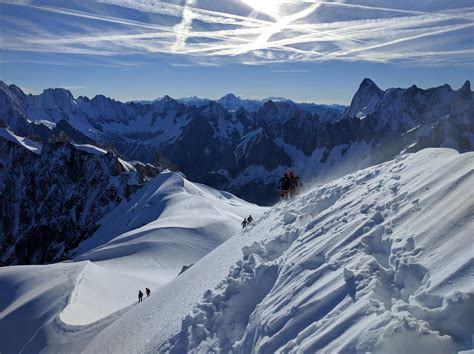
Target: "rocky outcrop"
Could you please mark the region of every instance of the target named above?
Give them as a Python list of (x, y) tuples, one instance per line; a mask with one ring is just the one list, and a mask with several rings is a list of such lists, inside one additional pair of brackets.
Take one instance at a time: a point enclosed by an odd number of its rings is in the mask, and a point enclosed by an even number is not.
[(0, 205), (1, 222), (0, 227), (0, 265), (23, 264), (39, 264), (57, 261), (67, 258), (68, 252), (89, 236), (98, 228), (100, 219), (122, 201), (126, 199), (148, 180), (159, 172), (158, 168), (148, 165), (141, 166), (139, 170), (116, 155), (90, 145), (76, 145), (70, 142), (58, 141), (44, 144), (40, 153), (29, 150), (20, 144), (0, 136), (0, 194), (2, 198)]

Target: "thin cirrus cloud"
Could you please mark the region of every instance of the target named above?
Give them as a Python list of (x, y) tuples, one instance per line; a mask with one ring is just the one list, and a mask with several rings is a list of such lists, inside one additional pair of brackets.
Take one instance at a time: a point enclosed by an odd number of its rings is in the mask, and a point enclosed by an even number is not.
[(198, 65), (221, 65), (227, 63), (240, 63), (254, 65), (274, 63), (332, 61), (397, 62), (426, 65), (472, 63), (474, 27), (474, 8), (469, 1), (421, 0), (414, 5), (412, 1), (341, 0), (337, 1), (297, 0), (232, 0), (222, 1), (200, 0), (166, 1), (139, 0), (57, 1), (29, 1), (15, 2), (0, 0), (0, 18), (4, 29), (1, 39), (1, 48), (5, 51), (76, 54), (109, 58), (122, 55), (146, 55), (150, 59), (162, 56), (176, 58), (175, 66)]

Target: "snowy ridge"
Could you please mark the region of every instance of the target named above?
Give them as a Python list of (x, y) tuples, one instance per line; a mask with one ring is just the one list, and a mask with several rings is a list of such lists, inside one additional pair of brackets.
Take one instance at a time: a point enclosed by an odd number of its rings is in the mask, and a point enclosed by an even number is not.
[(277, 206), (269, 215), (244, 236), (250, 239), (262, 239), (243, 249), (244, 257), (233, 266), (228, 275), (214, 290), (207, 291), (192, 313), (183, 320), (180, 333), (158, 349), (173, 352), (263, 352), (362, 352), (371, 351), (387, 353), (414, 352), (448, 353), (471, 348), (471, 330), (474, 325), (473, 315), (474, 295), (472, 276), (472, 243), (474, 192), (469, 187), (474, 181), (474, 153), (460, 155), (453, 150), (427, 149), (416, 154), (402, 156), (391, 162), (364, 170), (324, 186), (316, 188), (286, 205)]
[(41, 154), (42, 145), (41, 143), (33, 141), (30, 139), (23, 137), (21, 137), (15, 134), (8, 128), (6, 128), (0, 127), (0, 137), (7, 140), (15, 143), (24, 148), (37, 154)]
[[(77, 257), (72, 261), (44, 266), (24, 266), (0, 268), (0, 288), (7, 289), (0, 294), (0, 338), (10, 338), (6, 341), (0, 340), (0, 352), (17, 352), (24, 347), (27, 352), (38, 352), (41, 347), (55, 351), (45, 339), (57, 335), (58, 326), (66, 330), (69, 334), (78, 332), (78, 328), (90, 331), (115, 316), (117, 311), (124, 311), (136, 302), (138, 290), (147, 286), (154, 292), (177, 276), (183, 265), (193, 264), (241, 229), (240, 221), (250, 213), (258, 217), (265, 209), (243, 201), (228, 193), (214, 190), (207, 186), (191, 183), (178, 173), (163, 172), (134, 194), (129, 200), (125, 200), (100, 221), (100, 227), (92, 237), (81, 243), (75, 251)], [(18, 330), (26, 318), (34, 318), (23, 331)], [(74, 346), (69, 346), (67, 351), (71, 351)]]
[(87, 144), (72, 144), (74, 145), (76, 149), (90, 153), (96, 155), (103, 155), (107, 154), (107, 151), (93, 145)]
[[(191, 97), (182, 97), (175, 100), (186, 105), (199, 107), (207, 105), (211, 102), (216, 102), (228, 110), (234, 111), (243, 108), (247, 111), (254, 112), (261, 108), (267, 101), (290, 103), (296, 105), (305, 110), (311, 113), (317, 113), (321, 115), (324, 120), (328, 120), (337, 119), (347, 107), (343, 105), (335, 104), (298, 103), (283, 97), (269, 97), (261, 99), (244, 99), (232, 93), (229, 93), (216, 100), (212, 100), (208, 98), (200, 98), (195, 96)], [(158, 102), (162, 99), (157, 99), (153, 101), (135, 101), (135, 102), (144, 104)]]
[[(191, 265), (240, 230), (240, 221), (250, 213), (260, 214), (263, 209), (243, 201), (225, 192), (216, 191), (206, 186), (191, 183), (178, 173), (162, 172), (145, 186), (130, 200), (121, 204), (101, 221), (101, 226), (93, 236), (83, 242), (74, 252), (79, 255), (74, 259), (75, 262), (88, 261), (82, 280), (76, 286), (75, 293), (80, 295), (65, 308), (60, 317), (63, 322), (74, 325), (82, 325), (94, 322), (130, 304), (130, 287), (138, 289), (145, 283), (154, 289), (162, 286), (176, 277), (183, 265)], [(109, 300), (107, 304), (101, 305), (99, 313), (93, 302), (99, 296), (106, 296)]]

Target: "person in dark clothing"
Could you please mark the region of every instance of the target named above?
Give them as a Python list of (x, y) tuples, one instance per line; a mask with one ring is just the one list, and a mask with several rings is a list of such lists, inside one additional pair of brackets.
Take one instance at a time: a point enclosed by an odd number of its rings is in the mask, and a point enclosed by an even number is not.
[(247, 220), (245, 217), (241, 224), (242, 225), (242, 229), (246, 229), (245, 228), (247, 225)]
[(281, 198), (287, 200), (288, 198), (288, 194), (290, 189), (291, 183), (290, 179), (289, 174), (285, 172), (284, 176), (280, 179), (279, 184), (280, 190), (280, 194)]
[(149, 297), (151, 293), (150, 289), (148, 288), (146, 288), (146, 293), (147, 297)]
[(143, 294), (141, 290), (139, 290), (138, 295), (138, 302), (142, 302), (143, 296)]
[(298, 194), (299, 193), (300, 185), (300, 177), (296, 175), (292, 170), (289, 175), (290, 179), (290, 197), (292, 197)]
[(247, 219), (247, 224), (249, 224), (253, 222), (253, 219), (251, 215), (249, 215), (249, 217)]

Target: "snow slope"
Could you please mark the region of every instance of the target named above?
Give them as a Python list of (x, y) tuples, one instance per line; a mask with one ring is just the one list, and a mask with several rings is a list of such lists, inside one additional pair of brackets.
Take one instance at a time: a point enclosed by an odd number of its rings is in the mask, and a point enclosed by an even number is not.
[(9, 128), (0, 127), (0, 137), (17, 144), (37, 154), (39, 154), (40, 153), (42, 148), (42, 144), (38, 142), (36, 142), (25, 137), (22, 137), (18, 136), (12, 132)]
[[(53, 350), (46, 338), (51, 335), (47, 328), (53, 327), (90, 328), (90, 324), (136, 302), (138, 289), (148, 287), (154, 291), (177, 276), (182, 266), (192, 264), (240, 230), (240, 221), (249, 214), (260, 215), (265, 209), (243, 201), (228, 193), (214, 190), (209, 187), (191, 183), (179, 174), (165, 171), (156, 177), (134, 195), (129, 201), (123, 202), (101, 221), (101, 226), (93, 236), (82, 243), (76, 251), (77, 256), (74, 261), (43, 266), (0, 267), (0, 353), (17, 352), (27, 344), (26, 352), (35, 352), (44, 347)], [(23, 330), (19, 330), (26, 320), (29, 325)]]
[(474, 153), (460, 155), (453, 150), (427, 149), (413, 155), (404, 155), (391, 162), (361, 171), (324, 186), (318, 187), (286, 205), (278, 207), (248, 235), (252, 240), (268, 230), (265, 236), (243, 250), (244, 256), (214, 290), (208, 291), (192, 313), (183, 320), (180, 332), (159, 348), (174, 351), (191, 350), (195, 351), (276, 352), (367, 352), (399, 353), (403, 352), (446, 353), (472, 348), (471, 336), (474, 326), (473, 240), (474, 216)]
[(427, 149), (414, 154), (403, 155), (392, 161), (360, 171), (325, 185), (312, 188), (290, 202), (278, 205), (269, 211), (250, 229), (232, 238), (199, 261), (185, 273), (158, 290), (143, 304), (136, 306), (112, 321), (89, 344), (80, 348), (86, 352), (219, 352), (324, 352), (449, 353), (472, 348), (474, 283), (472, 277), (474, 191), (473, 153), (460, 154), (450, 149)]
[[(472, 349), (471, 338), (474, 326), (473, 240), (474, 220), (474, 153), (461, 154), (449, 149), (426, 149), (414, 154), (402, 155), (391, 161), (353, 173), (330, 183), (309, 188), (296, 198), (266, 211), (251, 227), (231, 238), (199, 260), (187, 271), (155, 290), (143, 303), (134, 304), (91, 324), (76, 326), (61, 321), (68, 309), (46, 322), (34, 337), (24, 336), (24, 352), (118, 353), (143, 352), (238, 352), (242, 353), (307, 352), (446, 353)], [(140, 229), (126, 230), (144, 223), (151, 233), (161, 230), (146, 217), (154, 209), (152, 200), (166, 206), (156, 214), (164, 225), (185, 207), (192, 209), (192, 199), (209, 191), (203, 186), (180, 184), (172, 180), (179, 175), (164, 176), (160, 187), (168, 182), (179, 191), (166, 197), (166, 193), (145, 191), (130, 204), (121, 204), (114, 219), (104, 220), (103, 228), (122, 235), (111, 239), (99, 228), (96, 238), (79, 251), (86, 252), (83, 258), (93, 260), (91, 271), (97, 266), (111, 272), (119, 272), (122, 263), (123, 276), (131, 277), (140, 267), (128, 261), (152, 242)], [(18, 299), (1, 298), (0, 326), (7, 327), (4, 313), (15, 314), (14, 304), (21, 304), (31, 291), (29, 283), (25, 283), (24, 288), (18, 287)], [(26, 275), (7, 276), (13, 271), (21, 271), (20, 267), (0, 268), (0, 285), (14, 289), (13, 279)], [(184, 193), (193, 194), (178, 208), (171, 195), (179, 196)], [(219, 212), (226, 213), (216, 198), (211, 201)], [(188, 211), (179, 218), (182, 226), (187, 225)], [(77, 322), (83, 308), (71, 309)], [(110, 302), (112, 294), (100, 293), (98, 297)], [(53, 266), (74, 266), (92, 263), (80, 262)], [(21, 320), (21, 306), (16, 306), (17, 321)], [(161, 275), (166, 278), (167, 268), (163, 266)], [(230, 198), (239, 210), (242, 204)], [(143, 213), (133, 210), (134, 206), (144, 209)], [(71, 278), (78, 280), (76, 268)]]

